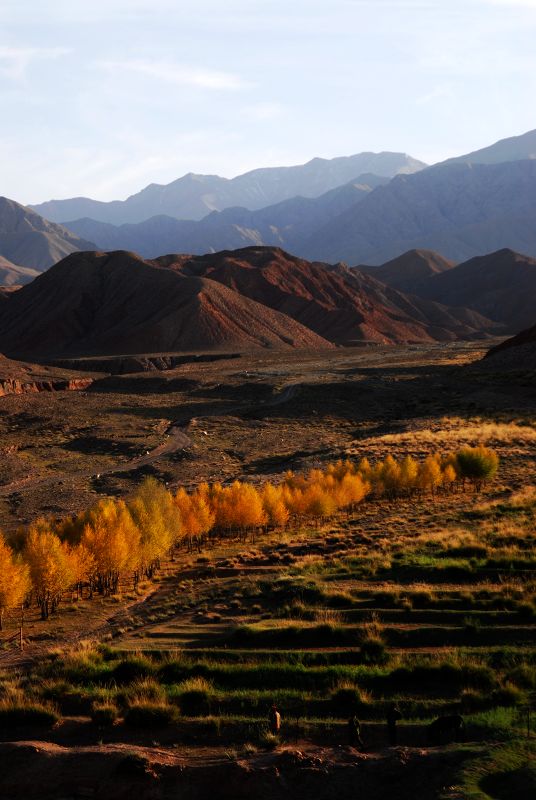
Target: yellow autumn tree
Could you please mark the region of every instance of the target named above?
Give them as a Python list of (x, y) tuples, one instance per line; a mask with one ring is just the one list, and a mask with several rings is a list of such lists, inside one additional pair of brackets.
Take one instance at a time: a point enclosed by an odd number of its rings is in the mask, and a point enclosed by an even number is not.
[(307, 488), (303, 494), (304, 502), (304, 512), (306, 516), (310, 516), (318, 520), (331, 516), (335, 511), (337, 507), (334, 498), (329, 494), (319, 484), (312, 484)]
[(400, 467), (394, 458), (389, 453), (381, 466), (380, 475), (380, 479), (384, 490), (388, 495), (393, 496), (397, 494), (400, 488), (401, 482), (401, 472)]
[(73, 588), (78, 596), (81, 592), (84, 584), (91, 585), (92, 578), (95, 573), (95, 559), (93, 553), (82, 543), (75, 545), (66, 545), (66, 555), (73, 578)]
[(446, 463), (442, 468), (442, 484), (446, 487), (451, 490), (457, 480), (457, 475), (455, 467), (450, 463)]
[(288, 522), (290, 514), (284, 500), (283, 487), (275, 486), (268, 481), (263, 487), (262, 496), (262, 505), (267, 518), (268, 524), (274, 527), (285, 527)]
[(122, 500), (104, 499), (88, 514), (88, 519), (80, 544), (90, 552), (94, 561), (94, 574), (91, 580), (97, 590), (103, 594), (108, 594), (117, 592), (120, 574), (128, 570), (133, 570), (140, 566), (141, 561), (140, 544), (140, 534), (124, 501)]
[(425, 490), (429, 490), (433, 495), (442, 480), (442, 471), (438, 455), (428, 455), (420, 465), (417, 480), (419, 488)]
[(149, 477), (145, 480), (129, 503), (128, 508), (133, 520), (139, 531), (140, 537), (139, 551), (141, 566), (147, 575), (151, 578), (161, 558), (171, 549), (172, 545), (178, 541), (180, 533), (180, 517), (171, 495), (162, 484), (158, 483), (154, 478)]
[(370, 485), (364, 481), (359, 474), (348, 472), (342, 478), (335, 489), (335, 497), (338, 507), (343, 508), (353, 508), (364, 499), (370, 489)]
[(411, 494), (417, 485), (419, 470), (419, 464), (415, 459), (408, 455), (403, 458), (400, 467), (400, 489), (406, 493)]
[(182, 533), (188, 543), (189, 550), (193, 549), (194, 543), (199, 544), (201, 537), (208, 533), (214, 525), (215, 521), (215, 515), (210, 506), (208, 498), (208, 486), (205, 484), (201, 489), (189, 495), (184, 488), (180, 488), (177, 492), (174, 498), (174, 502), (180, 517)]
[(3, 629), (4, 614), (22, 604), (31, 587), (28, 568), (21, 560), (14, 555), (11, 549), (6, 543), (2, 535), (0, 533), (0, 630)]
[(23, 554), (24, 560), (28, 566), (31, 581), (37, 603), (41, 610), (41, 619), (48, 619), (49, 615), (55, 610), (61, 599), (62, 593), (72, 585), (74, 578), (67, 550), (53, 530), (50, 523), (44, 519), (39, 519), (30, 526)]

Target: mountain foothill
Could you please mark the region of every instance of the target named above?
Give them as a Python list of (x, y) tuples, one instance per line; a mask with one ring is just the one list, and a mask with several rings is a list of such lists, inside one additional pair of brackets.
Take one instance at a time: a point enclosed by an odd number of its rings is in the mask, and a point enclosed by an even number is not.
[(166, 186), (153, 184), (124, 201), (104, 203), (85, 198), (52, 201), (31, 207), (0, 197), (0, 352), (19, 359), (260, 347), (317, 349), (351, 345), (441, 342), (509, 336), (534, 325), (533, 299), (536, 283), (536, 130), (430, 167), (402, 153), (363, 153), (345, 158), (313, 160), (297, 167), (259, 169), (232, 179), (189, 174)]

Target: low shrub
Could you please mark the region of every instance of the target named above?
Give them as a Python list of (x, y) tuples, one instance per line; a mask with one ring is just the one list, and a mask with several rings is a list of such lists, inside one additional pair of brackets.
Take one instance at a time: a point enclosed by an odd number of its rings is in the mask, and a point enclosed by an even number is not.
[(210, 703), (213, 692), (213, 688), (211, 684), (202, 677), (198, 677), (185, 681), (177, 687), (175, 697), (179, 705), (182, 714), (186, 716), (204, 716), (210, 713)]
[(151, 676), (154, 672), (154, 666), (150, 660), (142, 656), (133, 656), (119, 662), (112, 670), (110, 677), (121, 685), (132, 683), (136, 680), (142, 679)]
[(340, 687), (332, 692), (331, 697), (331, 702), (334, 713), (337, 716), (349, 716), (351, 713), (355, 713), (360, 705), (361, 701), (361, 696), (359, 690), (355, 687)]
[(34, 704), (21, 704), (6, 702), (0, 705), (0, 729), (7, 729), (32, 727), (47, 728), (51, 727), (59, 721), (59, 714), (52, 707), (36, 703)]
[(144, 756), (134, 753), (128, 753), (117, 765), (116, 771), (119, 775), (126, 778), (143, 776), (148, 773), (150, 766), (149, 760)]
[(369, 665), (382, 665), (387, 663), (389, 659), (387, 649), (383, 641), (379, 639), (367, 639), (361, 644), (360, 651), (360, 660), (362, 664)]
[(113, 703), (94, 703), (91, 713), (91, 718), (94, 724), (101, 728), (112, 727), (118, 718), (118, 709)]
[(146, 702), (132, 704), (126, 711), (124, 716), (125, 724), (130, 727), (140, 729), (147, 729), (165, 727), (170, 725), (176, 721), (178, 716), (176, 708), (164, 703), (153, 703)]
[(278, 736), (269, 732), (265, 732), (260, 735), (259, 740), (260, 746), (268, 750), (273, 750), (280, 744), (280, 740)]

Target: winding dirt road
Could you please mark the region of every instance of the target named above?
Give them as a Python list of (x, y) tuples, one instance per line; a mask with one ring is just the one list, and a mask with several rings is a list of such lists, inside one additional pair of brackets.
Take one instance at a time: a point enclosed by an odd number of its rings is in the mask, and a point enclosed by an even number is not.
[[(215, 416), (222, 416), (222, 411), (219, 407), (212, 413), (206, 413), (201, 417), (192, 417), (184, 422), (173, 422), (166, 432), (164, 441), (154, 449), (129, 461), (112, 466), (103, 467), (100, 471), (90, 470), (82, 470), (69, 476), (75, 479), (98, 479), (104, 476), (133, 471), (145, 466), (151, 465), (164, 456), (188, 449), (193, 443), (187, 432), (193, 420), (199, 421)], [(291, 383), (284, 386), (270, 399), (262, 403), (256, 403), (248, 405), (240, 404), (225, 409), (224, 415), (234, 414), (245, 411), (251, 411), (257, 408), (275, 407), (283, 405), (293, 399), (298, 393), (301, 388), (300, 384)], [(0, 486), (0, 497), (9, 495), (15, 492), (22, 492), (63, 483), (65, 479), (64, 474), (45, 477), (25, 478)]]

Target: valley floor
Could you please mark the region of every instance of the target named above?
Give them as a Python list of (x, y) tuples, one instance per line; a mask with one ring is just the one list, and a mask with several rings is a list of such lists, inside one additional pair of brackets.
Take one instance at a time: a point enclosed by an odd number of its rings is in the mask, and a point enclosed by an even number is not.
[[(125, 578), (118, 595), (106, 598), (66, 597), (53, 618), (43, 623), (32, 608), (24, 622), (25, 651), (17, 649), (18, 617), (6, 619), (0, 660), (2, 696), (22, 691), (37, 704), (52, 704), (58, 720), (1, 730), (2, 797), (127, 797), (243, 797), (396, 798), (528, 798), (534, 787), (534, 729), (525, 740), (527, 716), (536, 688), (536, 560), (535, 545), (536, 387), (532, 374), (501, 374), (469, 366), (483, 353), (473, 345), (343, 350), (321, 354), (263, 352), (212, 364), (185, 365), (172, 372), (104, 378), (84, 392), (3, 397), (0, 424), (4, 454), (0, 477), (0, 522), (9, 535), (39, 514), (64, 515), (93, 505), (102, 495), (127, 493), (148, 473), (174, 487), (206, 480), (276, 480), (287, 469), (302, 471), (341, 458), (422, 456), (484, 442), (502, 458), (498, 476), (482, 495), (469, 491), (395, 499), (368, 499), (354, 512), (330, 520), (238, 539), (219, 539), (197, 553), (179, 549), (153, 580), (136, 588)], [(430, 745), (426, 727), (435, 716), (459, 713), (466, 720), (465, 742)], [(402, 711), (398, 748), (388, 748), (384, 714), (393, 700)], [(346, 723), (350, 708), (361, 718), (365, 753), (348, 746)], [(266, 719), (273, 701), (282, 709), (283, 729), (279, 740), (270, 739)], [(106, 726), (96, 712), (105, 706), (113, 716)], [(141, 705), (159, 717), (134, 717)], [(502, 776), (491, 789), (486, 780), (490, 773)]]

